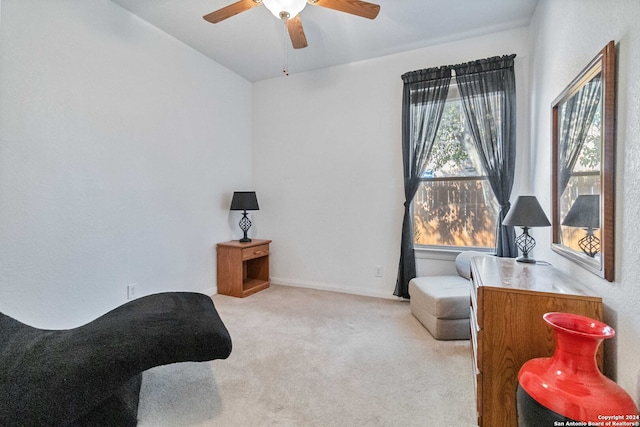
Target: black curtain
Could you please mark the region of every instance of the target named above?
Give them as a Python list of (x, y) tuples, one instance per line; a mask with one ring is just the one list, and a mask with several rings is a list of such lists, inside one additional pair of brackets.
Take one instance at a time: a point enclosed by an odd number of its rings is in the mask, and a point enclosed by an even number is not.
[(503, 226), (502, 222), (510, 208), (510, 197), (513, 184), (516, 150), (516, 96), (514, 66), (515, 54), (480, 60), (454, 66), (457, 85), (460, 91), (469, 130), (492, 189), (500, 206), (500, 210), (496, 233), (496, 255), (503, 257), (516, 257), (515, 232), (512, 226)]
[(399, 267), (396, 288), (393, 295), (409, 299), (408, 286), (409, 281), (416, 276), (416, 269), (413, 245), (413, 221), (411, 215), (411, 203), (420, 183), (420, 178), (423, 173), (432, 149), (447, 97), (451, 75), (451, 67), (440, 67), (409, 72), (403, 75), (402, 136), (404, 187), (405, 196)]
[(558, 125), (559, 147), (558, 169), (559, 167), (558, 194), (562, 195), (568, 183), (587, 136), (600, 103), (601, 93), (601, 75), (598, 75), (567, 101), (559, 112)]

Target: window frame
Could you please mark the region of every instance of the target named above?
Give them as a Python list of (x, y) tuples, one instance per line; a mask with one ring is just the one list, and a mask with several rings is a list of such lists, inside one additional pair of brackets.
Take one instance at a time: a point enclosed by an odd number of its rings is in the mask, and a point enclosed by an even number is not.
[[(433, 245), (415, 243), (415, 233), (411, 233), (414, 235), (413, 242), (414, 251), (426, 256), (420, 256), (420, 258), (435, 259), (453, 259), (458, 253), (470, 250), (489, 253), (495, 253), (495, 241), (493, 247), (467, 246)], [(444, 177), (421, 177), (419, 180), (421, 185), (426, 182), (469, 181), (485, 181), (488, 185), (488, 176), (485, 174), (467, 175)], [(446, 104), (453, 101), (462, 102), (455, 75), (451, 79)], [(413, 219), (412, 226), (414, 232), (415, 220), (415, 215), (414, 204), (417, 193), (417, 191), (411, 202), (410, 212)], [(495, 194), (491, 191), (494, 203), (498, 203)], [(437, 254), (446, 255), (442, 258), (435, 255)], [(440, 129), (441, 122), (438, 127)]]

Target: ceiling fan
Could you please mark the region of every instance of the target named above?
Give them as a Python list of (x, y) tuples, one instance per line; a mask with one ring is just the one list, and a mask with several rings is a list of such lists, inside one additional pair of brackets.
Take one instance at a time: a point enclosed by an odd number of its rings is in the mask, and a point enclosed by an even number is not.
[(300, 18), (298, 14), (303, 10), (307, 3), (313, 5), (327, 8), (359, 16), (370, 19), (375, 19), (379, 12), (380, 6), (369, 2), (357, 0), (240, 0), (204, 16), (203, 18), (209, 22), (216, 23), (257, 6), (263, 3), (271, 11), (273, 15), (285, 22), (292, 44), (295, 49), (304, 48), (308, 46)]

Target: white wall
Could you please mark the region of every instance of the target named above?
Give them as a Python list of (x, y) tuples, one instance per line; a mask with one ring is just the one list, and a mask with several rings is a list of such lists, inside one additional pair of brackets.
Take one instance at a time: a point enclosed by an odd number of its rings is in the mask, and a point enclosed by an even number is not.
[(531, 29), (533, 37), (532, 62), (531, 132), (533, 167), (535, 172), (534, 190), (542, 205), (550, 209), (550, 110), (552, 102), (564, 88), (610, 40), (615, 40), (618, 51), (617, 123), (616, 210), (615, 282), (611, 283), (603, 280), (550, 251), (550, 233), (536, 233), (538, 258), (542, 257), (587, 284), (604, 299), (606, 321), (616, 329), (616, 338), (606, 343), (608, 373), (633, 396), (637, 405), (640, 401), (640, 302), (640, 253), (637, 249), (640, 238), (640, 231), (637, 224), (640, 194), (640, 82), (640, 28), (637, 23), (640, 12), (640, 3), (636, 0), (540, 0)]
[(0, 36), (0, 311), (40, 327), (61, 328), (79, 325), (126, 301), (126, 285), (136, 282), (139, 295), (168, 290), (215, 292), (215, 243), (232, 238), (228, 209), (232, 192), (251, 184), (251, 84), (107, 0), (3, 0)]
[[(402, 74), (413, 70), (468, 61), (516, 52), (516, 72), (518, 96), (518, 145), (526, 147), (528, 142), (527, 111), (529, 34), (527, 29), (519, 29), (467, 40), (453, 42), (376, 59), (254, 83), (253, 93), (254, 143), (253, 148), (254, 182), (261, 204), (260, 219), (261, 237), (272, 239), (271, 273), (273, 282), (375, 296), (392, 297), (397, 273), (403, 205), (401, 131)], [(528, 166), (520, 163), (524, 175), (517, 178), (518, 183), (526, 182)], [(433, 268), (437, 273), (443, 269), (442, 260), (433, 260)], [(377, 264), (383, 267), (383, 278), (373, 277)], [(421, 271), (430, 270), (428, 261), (419, 267)]]

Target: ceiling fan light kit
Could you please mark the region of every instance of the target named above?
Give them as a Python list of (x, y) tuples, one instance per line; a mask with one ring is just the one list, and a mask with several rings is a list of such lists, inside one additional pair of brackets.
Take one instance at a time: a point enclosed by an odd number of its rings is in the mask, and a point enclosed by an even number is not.
[(307, 3), (307, 0), (261, 0), (264, 4), (271, 12), (275, 16), (280, 19), (286, 20), (291, 19), (295, 17), (303, 10)]

